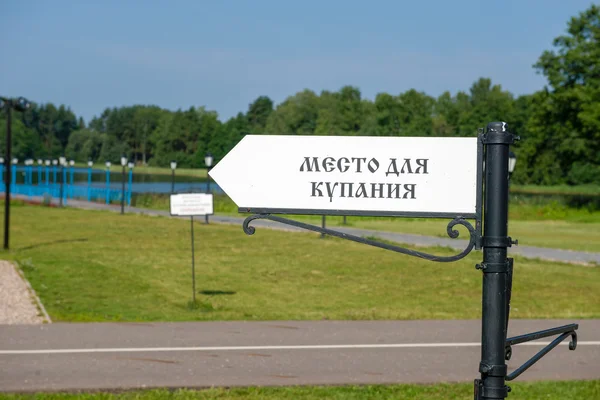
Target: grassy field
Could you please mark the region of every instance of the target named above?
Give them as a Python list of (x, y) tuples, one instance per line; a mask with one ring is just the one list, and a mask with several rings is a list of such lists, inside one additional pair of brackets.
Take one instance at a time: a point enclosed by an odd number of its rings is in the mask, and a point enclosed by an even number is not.
[[(595, 252), (600, 252), (600, 213), (553, 204), (531, 204), (525, 201), (514, 201), (509, 208), (509, 236), (518, 239), (521, 245), (544, 247)], [(346, 221), (349, 226), (365, 229), (443, 237), (448, 237), (446, 233), (446, 226), (449, 220), (431, 219), (355, 217), (347, 217)], [(169, 206), (168, 196), (162, 195), (141, 195), (136, 200), (136, 206), (155, 209), (168, 210)], [(215, 196), (215, 214), (244, 217), (244, 214), (237, 213), (237, 207), (227, 196)], [(292, 218), (319, 225), (321, 224), (321, 216), (293, 216)], [(325, 223), (330, 227), (343, 226), (343, 218), (328, 216)], [(466, 229), (463, 234), (467, 234)]]
[(600, 185), (593, 184), (585, 185), (561, 185), (549, 186), (527, 185), (519, 185), (511, 184), (511, 191), (518, 193), (531, 193), (554, 194), (573, 194), (596, 195), (600, 196)]
[[(463, 260), (449, 264), (434, 263), (334, 238), (320, 239), (318, 235), (310, 233), (295, 233), (258, 229), (254, 236), (246, 236), (240, 227), (197, 223), (196, 228), (196, 260), (198, 304), (191, 304), (190, 220), (118, 214), (106, 212), (21, 205), (12, 208), (11, 252), (0, 252), (0, 258), (17, 260), (54, 321), (115, 321), (363, 319), (480, 319), (481, 293), (481, 273), (473, 267), (483, 257), (478, 251)], [(511, 318), (600, 318), (600, 269), (516, 258)], [(446, 248), (435, 248), (427, 250), (439, 254), (450, 254)]]
[[(119, 393), (67, 394), (62, 393), (52, 394), (0, 394), (0, 400), (166, 400), (200, 400), (219, 399), (223, 400), (248, 399), (300, 399), (304, 400), (323, 399), (369, 399), (373, 400), (384, 399), (427, 400), (447, 400), (472, 399), (473, 384), (438, 384), (434, 385), (375, 385), (332, 387), (302, 387), (212, 389), (198, 391), (186, 390), (159, 390), (137, 391)], [(522, 400), (577, 400), (582, 399), (591, 400), (600, 398), (600, 381), (537, 382), (533, 383), (523, 382), (510, 383), (512, 390), (508, 397)]]

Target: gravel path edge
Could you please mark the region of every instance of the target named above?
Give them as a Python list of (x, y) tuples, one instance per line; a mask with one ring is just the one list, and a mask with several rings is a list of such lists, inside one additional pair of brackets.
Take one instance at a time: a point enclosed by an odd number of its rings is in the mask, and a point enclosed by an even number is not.
[(11, 261), (0, 259), (0, 324), (16, 325), (27, 324), (43, 324), (52, 323), (51, 319), (37, 294), (25, 276), (18, 263)]
[(30, 295), (34, 300), (38, 309), (42, 314), (44, 319), (43, 323), (52, 323), (52, 321), (44, 306), (36, 292), (31, 285), (24, 275), (23, 271), (18, 266), (14, 266), (16, 271), (21, 277), (23, 281), (27, 287), (30, 293)]

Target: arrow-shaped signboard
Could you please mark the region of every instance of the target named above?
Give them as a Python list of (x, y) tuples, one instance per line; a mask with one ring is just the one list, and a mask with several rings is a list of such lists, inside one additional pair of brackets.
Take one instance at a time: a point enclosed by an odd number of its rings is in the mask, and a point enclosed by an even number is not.
[(255, 212), (333, 215), (371, 215), (475, 217), (480, 209), (482, 147), (477, 138), (387, 137), (360, 137), (280, 135), (247, 135), (210, 171), (210, 175), (238, 206), (240, 212)]

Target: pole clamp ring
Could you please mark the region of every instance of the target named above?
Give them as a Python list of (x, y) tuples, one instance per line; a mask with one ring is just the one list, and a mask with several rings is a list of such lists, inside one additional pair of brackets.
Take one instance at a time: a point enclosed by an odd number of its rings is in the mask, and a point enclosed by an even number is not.
[(482, 143), (487, 144), (485, 145), (492, 144), (513, 144), (520, 139), (520, 137), (508, 132), (496, 131), (489, 131), (481, 135)]
[(518, 240), (513, 241), (511, 237), (486, 236), (482, 237), (482, 247), (490, 247), (501, 248), (512, 247), (512, 244), (518, 245)]
[(499, 377), (505, 377), (507, 373), (507, 366), (506, 364), (500, 365), (491, 365), (483, 363), (480, 363), (479, 368), (479, 372), (488, 376)]
[(482, 385), (479, 389), (479, 399), (487, 398), (492, 399), (502, 399), (507, 398), (510, 391), (510, 387), (506, 386), (500, 387), (486, 387)]

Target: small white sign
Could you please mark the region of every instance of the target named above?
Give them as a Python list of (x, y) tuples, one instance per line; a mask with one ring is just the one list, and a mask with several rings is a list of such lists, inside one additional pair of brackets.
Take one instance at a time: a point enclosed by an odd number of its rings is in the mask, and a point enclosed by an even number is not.
[(478, 139), (474, 137), (465, 138), (415, 137), (376, 137), (247, 135), (208, 173), (241, 209), (267, 209), (292, 210), (299, 214), (312, 210), (341, 212), (345, 211), (407, 213), (438, 213), (475, 214), (477, 203)]
[(213, 195), (204, 193), (179, 193), (179, 194), (170, 194), (170, 214), (173, 216), (196, 216), (213, 215)]

